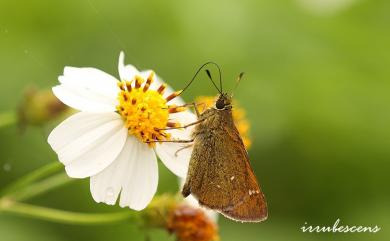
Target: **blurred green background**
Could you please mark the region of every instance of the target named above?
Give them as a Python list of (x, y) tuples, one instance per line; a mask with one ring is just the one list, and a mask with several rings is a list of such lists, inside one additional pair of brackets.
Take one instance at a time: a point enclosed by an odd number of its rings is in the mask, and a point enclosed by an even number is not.
[[(252, 164), (268, 200), (269, 218), (266, 222), (257, 224), (243, 224), (220, 218), (221, 241), (239, 240), (390, 240), (390, 212), (389, 169), (390, 151), (390, 2), (386, 0), (294, 0), (274, 1), (270, 0), (212, 1), (109, 1), (97, 0), (39, 1), (1, 0), (0, 6), (0, 111), (16, 109), (26, 86), (35, 85), (41, 88), (48, 88), (56, 84), (64, 66), (95, 66), (117, 77), (117, 61), (120, 49), (126, 51), (126, 63), (131, 63), (142, 69), (151, 68), (177, 89), (182, 88), (201, 63), (212, 60), (222, 65), (225, 87), (231, 89), (238, 73), (245, 70), (246, 74), (234, 96), (246, 110), (252, 126), (253, 145), (249, 152)], [(130, 224), (95, 226), (79, 226), (63, 225), (0, 214), (0, 239), (5, 241), (86, 240), (144, 240), (143, 232)], [(39, 167), (56, 160), (55, 154), (45, 141), (51, 128), (29, 128), (22, 136), (15, 126), (0, 129), (0, 187)], [(94, 202), (89, 192), (89, 179), (76, 182), (32, 200), (36, 204), (68, 210), (91, 212), (120, 210)], [(332, 226), (338, 217), (344, 225), (380, 226), (382, 230), (376, 234), (364, 233), (331, 234), (302, 233), (299, 228), (304, 224)], [(216, 91), (203, 75), (184, 96), (188, 101), (200, 95), (215, 95)], [(160, 164), (159, 193), (178, 191), (176, 177)], [(151, 233), (152, 240), (172, 240), (175, 238), (161, 231)]]

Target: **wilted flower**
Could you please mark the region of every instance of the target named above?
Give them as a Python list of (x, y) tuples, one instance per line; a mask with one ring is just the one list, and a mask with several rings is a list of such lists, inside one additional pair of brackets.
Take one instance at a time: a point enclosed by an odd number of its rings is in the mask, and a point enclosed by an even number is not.
[[(249, 149), (252, 143), (252, 142), (249, 135), (250, 125), (247, 119), (246, 118), (246, 113), (244, 109), (240, 107), (240, 105), (236, 102), (238, 101), (233, 101), (233, 109), (232, 113), (234, 122), (242, 138), (244, 144), (247, 149)], [(207, 96), (201, 96), (196, 99), (196, 103), (199, 103), (198, 108), (200, 112), (202, 112), (206, 109), (214, 105), (215, 101), (215, 97)]]
[(150, 204), (144, 211), (140, 213), (142, 218), (144, 227), (149, 228), (162, 228), (175, 235), (178, 241), (204, 241), (219, 240), (217, 223), (215, 219), (216, 216), (209, 216), (205, 209), (193, 204), (182, 198), (181, 194), (176, 195), (174, 196), (170, 194), (164, 194), (155, 197)]
[(169, 232), (174, 233), (176, 236), (178, 241), (206, 241), (219, 240), (217, 226), (215, 222), (207, 216), (203, 209), (198, 208), (187, 205), (180, 205), (175, 208), (171, 213), (168, 219), (167, 227)]
[(120, 206), (140, 210), (146, 207), (156, 192), (158, 180), (157, 154), (165, 165), (173, 172), (182, 177), (186, 176), (191, 149), (186, 149), (177, 153), (175, 152), (183, 145), (176, 143), (157, 143), (161, 141), (180, 139), (190, 139), (191, 128), (175, 130), (166, 130), (166, 128), (175, 127), (195, 121), (196, 117), (190, 112), (181, 107), (184, 103), (178, 96), (180, 92), (174, 92), (155, 75), (153, 71), (139, 71), (131, 65), (124, 65), (124, 54), (120, 53), (118, 69), (121, 81), (102, 71), (94, 68), (83, 68), (65, 67), (63, 75), (59, 77), (60, 85), (54, 87), (53, 92), (63, 103), (80, 111), (63, 122), (50, 133), (48, 141), (65, 167), (67, 173), (70, 177), (79, 178), (91, 177), (90, 187), (93, 198), (97, 202), (103, 202), (111, 205), (115, 204), (120, 193)]

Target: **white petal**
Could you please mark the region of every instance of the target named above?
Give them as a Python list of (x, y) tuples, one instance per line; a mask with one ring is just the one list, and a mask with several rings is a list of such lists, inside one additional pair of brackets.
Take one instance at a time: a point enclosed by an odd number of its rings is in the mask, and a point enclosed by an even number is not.
[(130, 65), (125, 65), (124, 62), (125, 56), (123, 51), (121, 51), (119, 56), (118, 69), (119, 75), (121, 80), (125, 80), (129, 81), (133, 79), (133, 77), (137, 74), (139, 74), (139, 72), (134, 66)]
[(156, 144), (156, 152), (161, 160), (167, 168), (171, 171), (176, 175), (180, 177), (185, 177), (187, 173), (188, 169), (189, 162), (191, 155), (192, 151), (192, 147), (189, 147), (190, 144), (168, 143)]
[(128, 160), (129, 165), (127, 170), (125, 170), (127, 174), (126, 179), (122, 187), (122, 191), (120, 201), (120, 207), (129, 207), (135, 210), (141, 210), (145, 208), (149, 203), (152, 199), (157, 189), (158, 177), (158, 172), (157, 159), (153, 150), (143, 143), (136, 141), (136, 143), (132, 153)]
[(59, 78), (60, 83), (83, 87), (97, 92), (98, 93), (116, 98), (119, 89), (117, 86), (118, 79), (98, 69), (89, 67), (80, 68), (68, 66), (64, 68), (64, 73), (61, 77), (60, 75)]
[(126, 142), (121, 152), (114, 162), (109, 166), (101, 172), (91, 177), (90, 184), (90, 189), (93, 197), (96, 202), (103, 202), (110, 205), (114, 205), (123, 186), (126, 182), (127, 178), (131, 171), (129, 168), (131, 165), (130, 161), (134, 158), (138, 140), (133, 137), (128, 137)]
[(86, 133), (92, 131), (96, 128), (108, 122), (119, 119), (121, 117), (115, 113), (96, 113), (78, 112), (65, 120), (54, 129), (53, 129), (48, 138), (48, 141), (54, 151), (58, 152), (62, 148), (63, 148), (71, 142), (78, 138), (82, 133)]
[(127, 131), (120, 116), (116, 113), (92, 113), (80, 112), (70, 117), (54, 129), (49, 136), (48, 141), (58, 156), (60, 161), (66, 166), (66, 171), (70, 177), (81, 178), (87, 177), (95, 174), (101, 171), (114, 161), (122, 149), (126, 140), (127, 135)]
[(117, 101), (115, 99), (111, 99), (92, 92), (90, 91), (86, 91), (80, 88), (63, 85), (59, 85), (52, 88), (54, 95), (59, 99), (65, 104), (75, 109), (82, 111), (99, 113), (108, 112), (112, 112), (116, 110), (116, 105)]
[(110, 111), (114, 111), (117, 104), (117, 97), (119, 89), (117, 86), (117, 80), (110, 75), (100, 70), (93, 68), (85, 68), (65, 67), (63, 75), (58, 77), (61, 85), (53, 88), (54, 94), (63, 102), (73, 108), (83, 111), (99, 112)]
[[(175, 174), (180, 177), (185, 177), (187, 173), (189, 161), (191, 156), (192, 150), (192, 143), (160, 143), (156, 145), (156, 151), (160, 159), (165, 165), (169, 169)], [(179, 122), (183, 125), (195, 122), (196, 120), (196, 116), (187, 110), (186, 112), (178, 113), (170, 116), (170, 118), (174, 115), (174, 120)], [(170, 130), (169, 133), (171, 133), (173, 139), (187, 140), (191, 140), (191, 134), (194, 127), (189, 127), (185, 129)]]

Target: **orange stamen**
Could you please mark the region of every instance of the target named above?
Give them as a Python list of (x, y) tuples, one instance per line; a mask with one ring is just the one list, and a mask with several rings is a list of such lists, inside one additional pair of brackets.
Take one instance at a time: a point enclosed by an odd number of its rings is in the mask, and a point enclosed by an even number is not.
[(180, 90), (178, 91), (177, 91), (173, 93), (167, 97), (166, 98), (167, 102), (168, 102), (173, 99), (179, 95), (181, 95), (179, 94), (183, 91)]
[(173, 128), (181, 127), (182, 126), (178, 123), (174, 122), (167, 122), (167, 127), (172, 127), (170, 128), (174, 127)]
[(169, 108), (168, 107), (168, 112), (171, 113), (176, 113), (181, 112), (186, 110), (186, 107), (180, 106), (173, 106)]
[(162, 95), (164, 92), (167, 86), (166, 84), (161, 84), (161, 85), (157, 90), (158, 93)]
[(119, 88), (123, 91), (125, 90), (123, 82), (119, 81), (118, 80), (117, 84)]
[(135, 88), (138, 88), (136, 89), (140, 88), (143, 81), (142, 77), (138, 76), (135, 77), (136, 83), (135, 84)]
[(131, 81), (126, 81), (126, 87), (128, 92), (131, 92), (132, 88), (131, 83), (133, 82)]

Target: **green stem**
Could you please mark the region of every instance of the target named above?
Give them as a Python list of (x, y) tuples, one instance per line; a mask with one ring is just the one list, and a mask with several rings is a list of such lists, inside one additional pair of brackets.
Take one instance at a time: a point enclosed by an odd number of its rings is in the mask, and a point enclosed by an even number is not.
[(56, 188), (60, 186), (62, 186), (75, 180), (77, 180), (69, 178), (65, 173), (61, 173), (47, 178), (39, 182), (31, 184), (29, 186), (16, 191), (6, 196), (8, 198), (14, 201), (20, 201), (25, 200), (49, 191)]
[[(75, 180), (68, 177), (65, 173), (61, 173), (47, 177), (49, 175), (59, 170), (63, 167), (59, 162), (55, 162), (41, 168), (27, 175), (5, 188), (2, 193), (7, 194), (0, 199), (0, 213), (8, 213), (45, 220), (55, 222), (69, 224), (76, 224), (89, 225), (111, 223), (140, 218), (137, 212), (128, 211), (112, 213), (92, 214), (65, 211), (22, 203), (19, 202), (36, 196), (51, 190)], [(45, 177), (45, 179), (39, 180)]]
[(17, 117), (16, 113), (12, 111), (10, 111), (6, 112), (0, 113), (0, 128), (8, 125), (13, 124), (17, 122)]
[(22, 177), (14, 182), (10, 184), (2, 190), (0, 192), (0, 196), (3, 196), (7, 194), (11, 193), (20, 189), (35, 181), (47, 176), (58, 171), (62, 169), (63, 165), (60, 162), (56, 161), (57, 162), (52, 162)]
[(126, 211), (111, 213), (103, 213), (99, 214), (93, 213), (81, 213), (65, 211), (50, 208), (42, 207), (5, 200), (1, 201), (0, 199), (0, 212), (15, 214), (23, 216), (35, 218), (43, 220), (66, 224), (83, 225), (93, 225), (100, 224), (115, 223), (125, 221), (134, 220), (138, 221), (139, 217), (138, 212), (132, 211)]

